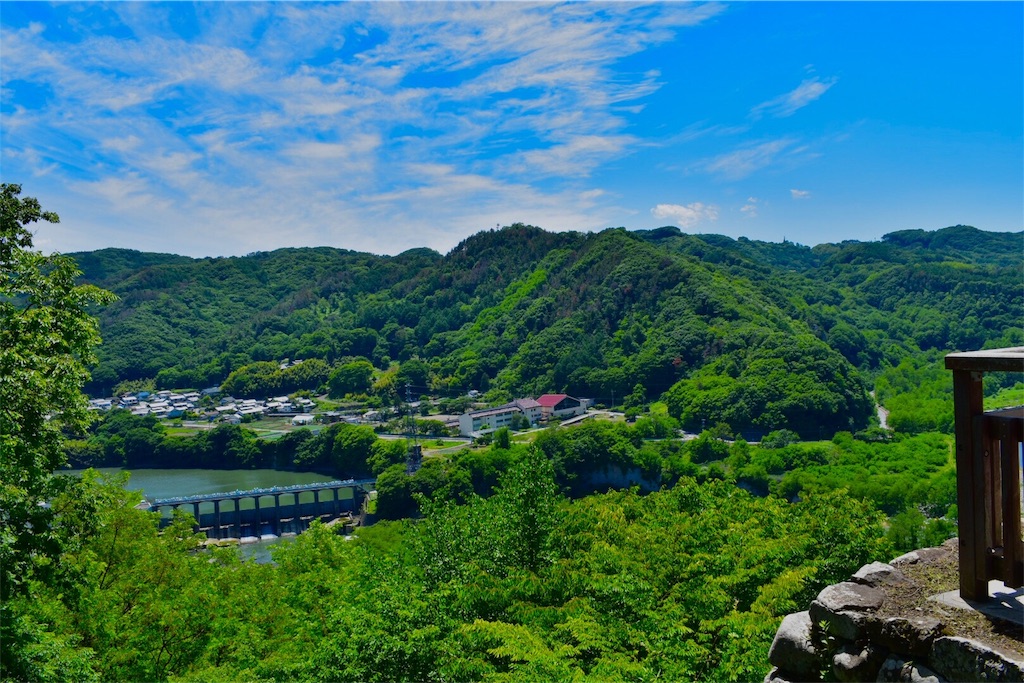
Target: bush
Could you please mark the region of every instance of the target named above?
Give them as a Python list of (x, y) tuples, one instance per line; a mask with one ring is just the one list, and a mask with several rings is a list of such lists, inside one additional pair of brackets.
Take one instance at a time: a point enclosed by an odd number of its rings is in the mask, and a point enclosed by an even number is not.
[(784, 429), (770, 432), (761, 440), (760, 444), (761, 448), (770, 449), (775, 449), (784, 448), (789, 445), (798, 441), (799, 437), (796, 433), (790, 430)]

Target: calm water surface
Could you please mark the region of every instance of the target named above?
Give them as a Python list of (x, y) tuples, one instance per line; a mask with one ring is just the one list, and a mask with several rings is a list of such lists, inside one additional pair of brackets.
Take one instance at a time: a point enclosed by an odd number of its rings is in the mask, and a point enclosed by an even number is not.
[[(131, 490), (140, 490), (148, 500), (183, 496), (227, 492), (239, 490), (332, 481), (333, 477), (311, 472), (280, 471), (269, 469), (243, 470), (170, 469), (137, 469), (129, 472), (130, 478), (126, 487)], [(113, 475), (122, 472), (123, 468), (98, 468), (97, 472)], [(82, 470), (68, 470), (62, 473), (81, 475)]]

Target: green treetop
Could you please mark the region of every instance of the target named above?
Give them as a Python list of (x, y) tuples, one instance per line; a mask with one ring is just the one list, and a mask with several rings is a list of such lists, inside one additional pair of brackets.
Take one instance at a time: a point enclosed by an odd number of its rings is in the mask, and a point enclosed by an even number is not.
[(57, 254), (47, 256), (32, 250), (32, 235), (27, 226), (40, 220), (58, 223), (57, 214), (43, 211), (35, 198), (20, 198), (20, 184), (0, 184), (0, 594), (4, 600), (21, 590), (35, 569), (43, 570), (66, 542), (51, 525), (53, 511), (44, 504), (56, 497), (60, 483), (51, 473), (64, 464), (63, 433), (81, 429), (87, 422), (87, 403), (80, 389), (88, 377), (87, 367), (94, 362), (93, 349), (99, 342), (97, 321), (86, 311), (89, 304), (109, 302), (114, 296), (93, 286), (76, 286), (75, 278), (80, 274), (73, 259)]

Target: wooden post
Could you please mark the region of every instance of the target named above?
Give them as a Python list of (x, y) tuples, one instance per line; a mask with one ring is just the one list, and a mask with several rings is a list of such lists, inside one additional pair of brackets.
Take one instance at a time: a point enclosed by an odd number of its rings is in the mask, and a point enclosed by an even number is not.
[(983, 398), (982, 373), (968, 370), (953, 370), (953, 376), (957, 482), (960, 588), (961, 597), (970, 600), (985, 600), (989, 596), (986, 576), (986, 548), (985, 481), (982, 433), (975, 433), (974, 417), (983, 413)]
[(1003, 526), (1003, 563), (1002, 580), (1008, 588), (1021, 588), (1024, 584), (1024, 542), (1021, 537), (1021, 502), (1019, 450), (1024, 442), (1024, 429), (1020, 420), (998, 419), (998, 431), (1000, 450), (1001, 487)]

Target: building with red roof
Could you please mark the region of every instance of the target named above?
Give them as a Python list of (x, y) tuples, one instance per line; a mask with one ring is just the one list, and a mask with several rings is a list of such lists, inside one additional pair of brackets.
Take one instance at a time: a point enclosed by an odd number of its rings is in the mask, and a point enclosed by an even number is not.
[(584, 414), (586, 408), (584, 402), (579, 399), (574, 398), (565, 394), (546, 394), (535, 399), (541, 406), (542, 415), (544, 419), (573, 417)]

